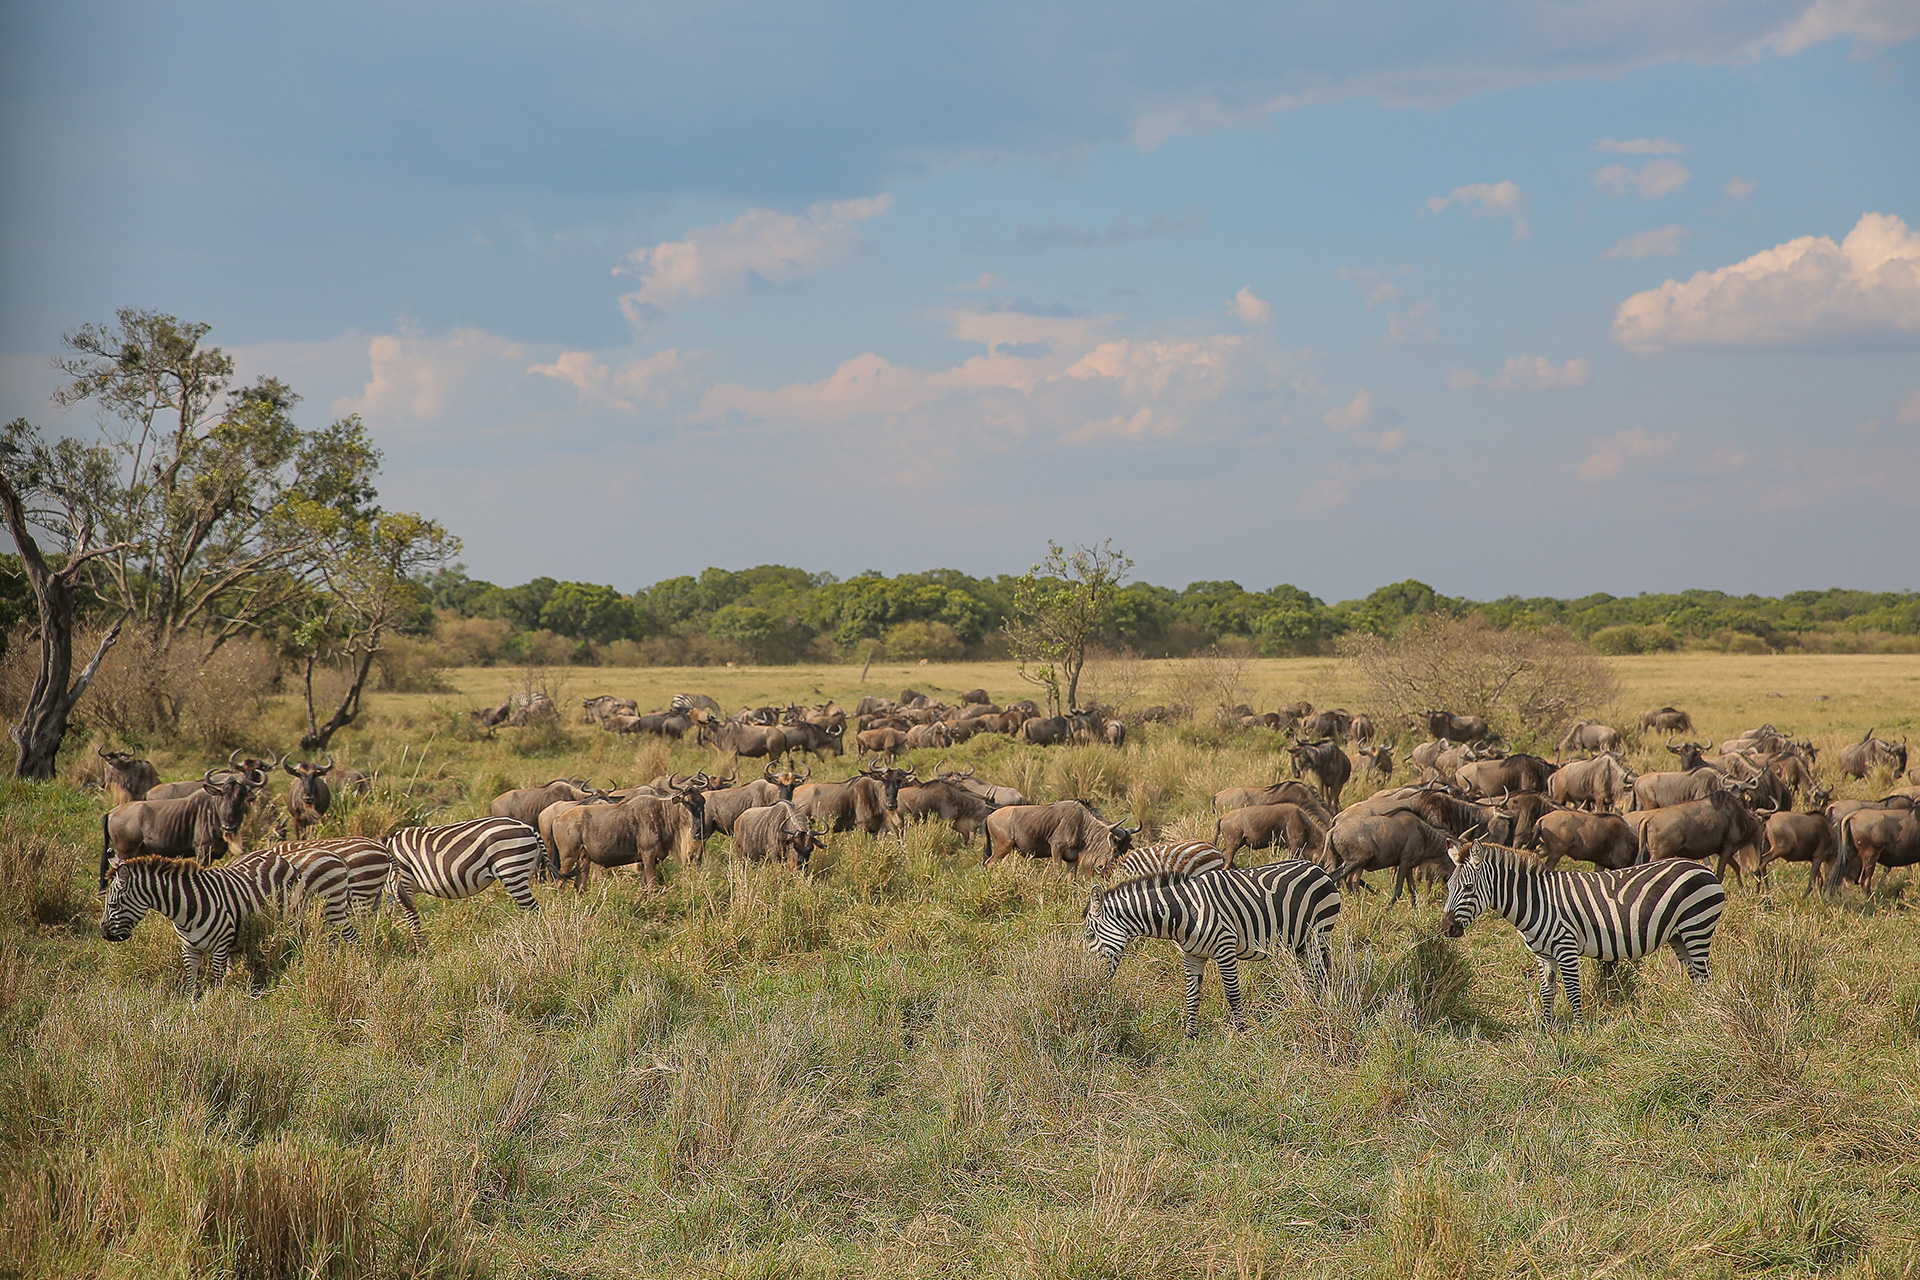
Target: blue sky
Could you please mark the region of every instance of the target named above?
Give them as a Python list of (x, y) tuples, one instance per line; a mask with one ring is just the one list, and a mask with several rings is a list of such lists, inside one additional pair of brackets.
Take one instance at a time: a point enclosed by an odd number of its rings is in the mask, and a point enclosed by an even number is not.
[(133, 304), (206, 321), (247, 372), (286, 376), (312, 423), (359, 411), (387, 451), (384, 497), (448, 522), (476, 575), (512, 582), (543, 573), (635, 586), (711, 564), (793, 563), (830, 571), (1024, 568), (1047, 540), (1116, 539), (1152, 581), (1293, 582), (1333, 599), (1415, 575), (1457, 595), (1920, 584), (1920, 4), (1912, 0), (1499, 4), (1013, 6), (465, 4), (12, 6), (0, 22), (6, 184), (0, 192), (0, 411), (80, 434), (91, 422), (48, 405), (60, 333)]

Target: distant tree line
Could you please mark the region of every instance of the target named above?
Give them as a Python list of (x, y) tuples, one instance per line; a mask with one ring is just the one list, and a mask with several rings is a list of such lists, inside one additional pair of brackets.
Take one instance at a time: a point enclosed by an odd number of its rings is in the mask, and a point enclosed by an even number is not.
[[(741, 570), (710, 568), (624, 594), (612, 586), (541, 578), (508, 588), (472, 578), (458, 565), (442, 569), (423, 583), (445, 633), (462, 636), (466, 661), (540, 660), (656, 664), (763, 663), (860, 660), (868, 653), (886, 660), (994, 659), (1011, 656), (1006, 625), (1016, 609), (1021, 576), (974, 577), (948, 568), (896, 575), (867, 572), (847, 579), (774, 564)], [(1394, 636), (1411, 618), (1476, 618), (1493, 627), (1564, 631), (1603, 653), (1626, 654), (1704, 648), (1738, 652), (1829, 651), (1920, 651), (1920, 593), (1878, 593), (1832, 589), (1769, 598), (1702, 590), (1623, 597), (1598, 594), (1570, 600), (1509, 596), (1491, 602), (1449, 597), (1410, 579), (1332, 605), (1288, 583), (1254, 592), (1233, 581), (1198, 581), (1179, 589), (1135, 581), (1115, 589), (1095, 643), (1147, 657), (1180, 657), (1217, 648), (1273, 656), (1328, 654), (1343, 634)]]

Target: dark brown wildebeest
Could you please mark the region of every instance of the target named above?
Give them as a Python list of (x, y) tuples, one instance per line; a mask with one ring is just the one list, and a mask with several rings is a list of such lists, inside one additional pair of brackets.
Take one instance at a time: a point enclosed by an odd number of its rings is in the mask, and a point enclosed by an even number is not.
[(693, 728), (695, 722), (690, 711), (670, 709), (666, 711), (643, 714), (634, 718), (635, 723), (622, 732), (634, 732), (678, 739), (683, 739)]
[(1570, 762), (1561, 766), (1548, 780), (1546, 793), (1555, 803), (1565, 806), (1611, 811), (1631, 799), (1636, 779), (1619, 755), (1609, 752), (1587, 760)]
[(709, 829), (731, 835), (738, 816), (748, 810), (793, 800), (797, 788), (809, 781), (811, 770), (797, 776), (790, 769), (776, 773), (770, 763), (765, 769), (762, 778), (736, 786), (722, 786), (706, 792), (706, 818)]
[(910, 775), (896, 769), (884, 769), (876, 759), (859, 773), (840, 783), (808, 784), (795, 789), (794, 802), (811, 822), (822, 824), (830, 834), (860, 830), (875, 836), (888, 827), (897, 828), (900, 824), (898, 797), (900, 788)]
[(332, 793), (328, 778), (334, 767), (332, 756), (327, 752), (327, 763), (322, 767), (305, 761), (297, 765), (283, 759), (282, 767), (292, 778), (286, 793), (285, 801), (291, 840), (300, 841), (305, 828), (319, 824), (331, 807)]
[(1362, 873), (1375, 870), (1392, 870), (1395, 874), (1391, 905), (1405, 888), (1417, 903), (1417, 894), (1412, 885), (1413, 871), (1422, 865), (1445, 864), (1452, 841), (1448, 833), (1409, 811), (1380, 815), (1367, 815), (1335, 825), (1326, 835), (1327, 858), (1333, 865), (1329, 873), (1337, 882), (1360, 884)]
[(1140, 828), (1107, 823), (1079, 800), (1065, 800), (1043, 805), (1013, 806), (997, 810), (987, 818), (984, 863), (1018, 852), (1033, 857), (1047, 857), (1055, 867), (1072, 864), (1077, 874), (1081, 869), (1100, 872), (1125, 853)]
[(1324, 848), (1327, 829), (1299, 804), (1281, 803), (1244, 807), (1229, 812), (1217, 820), (1213, 845), (1227, 856), (1229, 866), (1240, 849), (1268, 849), (1280, 842), (1294, 857), (1316, 859)]
[(583, 723), (598, 722), (611, 715), (633, 716), (638, 714), (638, 704), (634, 699), (614, 697), (608, 694), (583, 699)]
[(104, 890), (110, 864), (139, 856), (194, 857), (203, 867), (227, 852), (242, 853), (239, 837), (250, 801), (263, 784), (240, 774), (228, 774), (217, 780), (210, 768), (196, 793), (176, 799), (139, 800), (117, 806), (102, 816), (103, 842), (98, 881)]
[(923, 725), (916, 725), (907, 731), (905, 737), (905, 747), (910, 750), (915, 749), (945, 747), (953, 744), (954, 739), (949, 725), (937, 722)]
[(1724, 775), (1708, 766), (1685, 771), (1644, 773), (1637, 777), (1633, 786), (1633, 809), (1642, 811), (1662, 809), (1704, 798), (1724, 787), (1727, 781)]
[(1450, 739), (1441, 738), (1419, 743), (1409, 752), (1408, 759), (1423, 780), (1430, 781), (1442, 776), (1439, 767), (1439, 759), (1445, 753), (1454, 749), (1455, 745)]
[(556, 779), (542, 787), (511, 790), (495, 797), (489, 804), (489, 817), (511, 818), (537, 828), (537, 818), (547, 806), (562, 800), (577, 801), (583, 799), (589, 786), (585, 780)]
[(1641, 828), (1640, 841), (1644, 862), (1679, 857), (1701, 860), (1717, 859), (1716, 873), (1723, 879), (1730, 864), (1743, 879), (1745, 866), (1756, 865), (1762, 828), (1759, 818), (1732, 791), (1716, 790), (1704, 798), (1655, 810)]
[(684, 864), (699, 863), (706, 835), (703, 774), (688, 780), (675, 780), (674, 795), (669, 799), (638, 795), (617, 804), (577, 804), (552, 818), (553, 854), (559, 865), (561, 879), (575, 881), (576, 887), (584, 888), (594, 864), (608, 869), (640, 863), (647, 888), (659, 887), (658, 861), (671, 853), (679, 856)]
[(837, 727), (816, 723), (806, 719), (780, 726), (785, 739), (787, 752), (805, 751), (821, 758), (843, 755), (844, 724)]
[(985, 703), (967, 704), (959, 709), (956, 719), (963, 720), (970, 720), (985, 716), (992, 716), (1001, 714), (1003, 709), (989, 701)]
[(1541, 757), (1525, 754), (1515, 754), (1498, 758), (1474, 760), (1461, 765), (1455, 772), (1455, 783), (1472, 797), (1496, 797), (1503, 794), (1526, 792), (1544, 792), (1557, 766)]
[(1350, 728), (1350, 737), (1357, 743), (1369, 743), (1374, 739), (1376, 732), (1373, 719), (1368, 713), (1357, 713), (1352, 718)]
[(1456, 796), (1438, 788), (1420, 788), (1393, 808), (1414, 812), (1430, 825), (1437, 827), (1460, 840), (1483, 839), (1502, 845), (1512, 845), (1515, 819), (1512, 814), (1498, 807), (1461, 800)]
[(787, 741), (784, 731), (777, 725), (744, 724), (736, 721), (717, 722), (709, 716), (695, 721), (697, 725), (697, 742), (737, 756), (756, 757), (776, 756), (785, 752)]
[(101, 750), (97, 752), (104, 763), (104, 787), (113, 805), (147, 799), (152, 788), (159, 785), (158, 771), (150, 761), (136, 757), (132, 752)]
[(950, 770), (936, 765), (935, 776), (955, 785), (995, 807), (1029, 804), (1028, 798), (1016, 788), (992, 784), (975, 777), (975, 766), (969, 765), (964, 772)]
[(1599, 723), (1580, 719), (1571, 726), (1558, 745), (1558, 753), (1565, 754), (1572, 751), (1608, 752), (1620, 750), (1622, 739), (1618, 731)]
[(1455, 744), (1437, 754), (1431, 772), (1422, 775), (1422, 782), (1441, 780), (1450, 785), (1455, 781), (1459, 768), (1480, 759), (1500, 759), (1499, 752), (1484, 752), (1475, 743)]
[(1907, 770), (1908, 746), (1904, 736), (1898, 744), (1873, 737), (1874, 730), (1870, 728), (1860, 742), (1842, 748), (1839, 756), (1841, 771), (1848, 777), (1864, 779), (1877, 769), (1885, 768), (1896, 778)]
[(873, 695), (864, 695), (857, 704), (854, 713), (857, 718), (880, 713), (892, 709), (894, 704), (883, 698)]
[(469, 712), (470, 718), (480, 725), (490, 730), (507, 723), (515, 711), (510, 701), (490, 707), (478, 709)]
[(1071, 726), (1067, 716), (1036, 717), (1025, 720), (1014, 735), (1017, 740), (1036, 745), (1056, 745), (1068, 742), (1071, 736)]
[(1843, 874), (1854, 872), (1863, 888), (1870, 889), (1876, 868), (1908, 866), (1920, 861), (1920, 811), (1911, 801), (1896, 805), (1884, 801), (1876, 807), (1857, 809), (1838, 819), (1838, 852), (1827, 878), (1827, 893), (1837, 893)]
[(1643, 731), (1656, 731), (1668, 734), (1691, 733), (1695, 729), (1689, 713), (1669, 705), (1642, 713), (1638, 718), (1639, 725)]
[(1416, 714), (1433, 738), (1447, 738), (1457, 742), (1472, 743), (1488, 738), (1488, 724), (1483, 717), (1456, 715), (1446, 710), (1426, 710)]
[(616, 734), (633, 734), (641, 731), (642, 719), (639, 715), (619, 714), (609, 714), (597, 720), (602, 728)]
[(363, 798), (370, 794), (373, 776), (356, 769), (343, 767), (335, 770), (332, 780), (337, 790)]
[(856, 736), (857, 745), (863, 755), (871, 752), (885, 755), (889, 760), (896, 758), (899, 752), (908, 747), (907, 733), (895, 728), (878, 728), (859, 731)]
[(1310, 739), (1329, 739), (1339, 742), (1343, 741), (1352, 724), (1352, 714), (1343, 708), (1324, 710), (1308, 717), (1302, 722), (1301, 731)]
[(1304, 782), (1289, 780), (1265, 787), (1241, 787), (1229, 788), (1215, 794), (1212, 803), (1215, 814), (1222, 814), (1245, 807), (1284, 803), (1300, 804), (1323, 826), (1332, 824), (1333, 815), (1318, 794)]
[(1551, 872), (1564, 857), (1592, 863), (1600, 870), (1619, 870), (1636, 864), (1639, 859), (1639, 837), (1633, 826), (1622, 816), (1612, 813), (1590, 813), (1577, 810), (1559, 809), (1543, 815), (1534, 826), (1534, 844)]
[(1537, 793), (1523, 793), (1504, 797), (1498, 803), (1498, 807), (1512, 818), (1511, 845), (1523, 849), (1535, 849), (1537, 824), (1546, 814), (1560, 811), (1560, 806), (1555, 805), (1548, 797)]
[(1339, 809), (1341, 793), (1351, 777), (1352, 761), (1332, 738), (1317, 741), (1290, 744), (1288, 748), (1296, 778), (1310, 776), (1320, 789), (1327, 807), (1336, 813)]
[(1102, 731), (1101, 740), (1107, 745), (1116, 749), (1124, 746), (1127, 731), (1125, 723), (1118, 719), (1106, 719)]
[(1295, 723), (1306, 718), (1314, 713), (1314, 705), (1304, 700), (1299, 700), (1292, 703), (1284, 705), (1278, 708), (1280, 714), (1288, 718)]
[(983, 829), (995, 806), (950, 780), (936, 776), (933, 780), (921, 781), (916, 779), (903, 784), (897, 794), (897, 809), (902, 821), (938, 819), (949, 824), (969, 847), (973, 834)]
[(986, 705), (991, 703), (991, 697), (984, 688), (976, 688), (962, 692), (958, 695), (959, 701), (962, 705)]
[(1390, 781), (1394, 770), (1393, 750), (1391, 744), (1383, 744), (1376, 746), (1364, 746), (1359, 748), (1358, 755), (1364, 762), (1363, 771), (1367, 782), (1384, 784)]
[(1834, 857), (1837, 849), (1833, 827), (1824, 816), (1816, 813), (1775, 813), (1767, 819), (1764, 828), (1761, 870), (1763, 874), (1775, 861), (1806, 862), (1810, 867), (1808, 895), (1818, 886), (1823, 872)]
[(733, 832), (733, 848), (736, 855), (749, 860), (783, 862), (796, 871), (804, 871), (816, 846), (819, 834), (791, 801), (777, 801), (771, 805), (754, 807), (743, 811), (735, 821)]

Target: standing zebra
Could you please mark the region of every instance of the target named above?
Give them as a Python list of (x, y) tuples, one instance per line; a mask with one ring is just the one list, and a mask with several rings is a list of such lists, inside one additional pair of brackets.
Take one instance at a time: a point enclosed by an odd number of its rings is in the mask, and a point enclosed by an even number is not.
[(1307, 960), (1318, 976), (1327, 973), (1327, 939), (1340, 909), (1341, 895), (1333, 880), (1313, 863), (1289, 860), (1246, 870), (1225, 869), (1194, 877), (1161, 872), (1106, 888), (1094, 887), (1087, 910), (1085, 934), (1089, 951), (1106, 956), (1110, 979), (1128, 943), (1137, 936), (1173, 940), (1183, 953), (1186, 975), (1186, 1035), (1197, 1038), (1199, 992), (1207, 961), (1211, 958), (1219, 969), (1235, 1027), (1244, 1025), (1237, 962), (1241, 956), (1287, 949)]
[(198, 998), (203, 966), (212, 987), (224, 980), (231, 951), (236, 944), (240, 925), (246, 917), (295, 900), (301, 892), (321, 895), (328, 920), (351, 940), (358, 941), (346, 905), (347, 867), (337, 859), (311, 859), (306, 869), (285, 858), (257, 853), (224, 868), (201, 868), (195, 860), (147, 856), (125, 860), (116, 868), (107, 893), (101, 924), (102, 936), (109, 942), (124, 942), (150, 911), (171, 918), (180, 941), (191, 996)]
[(535, 829), (515, 819), (488, 817), (440, 827), (408, 827), (394, 833), (386, 843), (394, 861), (391, 876), (396, 905), (421, 949), (427, 944), (413, 898), (415, 891), (450, 900), (474, 896), (496, 881), (505, 887), (517, 905), (528, 912), (539, 910), (529, 886), (534, 872), (546, 856), (544, 843)]
[(1575, 1017), (1580, 1009), (1579, 957), (1586, 956), (1610, 961), (1643, 957), (1665, 943), (1697, 984), (1708, 979), (1708, 951), (1727, 896), (1719, 879), (1698, 861), (1672, 858), (1621, 870), (1598, 872), (1546, 872), (1526, 854), (1495, 845), (1474, 845), (1464, 859), (1456, 850), (1444, 912), (1444, 934), (1457, 939), (1484, 910), (1496, 911), (1516, 926), (1541, 967), (1541, 1022), (1551, 1022), (1557, 972)]
[(1113, 884), (1135, 879), (1158, 872), (1169, 872), (1189, 876), (1230, 868), (1233, 860), (1210, 842), (1196, 840), (1157, 843), (1130, 850), (1108, 868), (1108, 878)]
[(250, 859), (264, 855), (279, 856), (302, 866), (336, 860), (345, 864), (347, 871), (346, 887), (348, 903), (354, 909), (378, 909), (394, 861), (385, 843), (368, 837), (336, 837), (322, 839), (278, 843), (246, 856)]

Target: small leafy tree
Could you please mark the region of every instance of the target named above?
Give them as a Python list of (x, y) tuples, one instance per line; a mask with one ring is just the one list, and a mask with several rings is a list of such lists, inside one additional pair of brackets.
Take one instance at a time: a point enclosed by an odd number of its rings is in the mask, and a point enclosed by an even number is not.
[(1014, 582), (1013, 613), (1006, 630), (1023, 679), (1047, 690), (1050, 713), (1077, 708), (1079, 685), (1089, 646), (1113, 608), (1119, 588), (1134, 563), (1108, 539), (1095, 548), (1074, 544), (1069, 551), (1049, 539), (1047, 557)]

